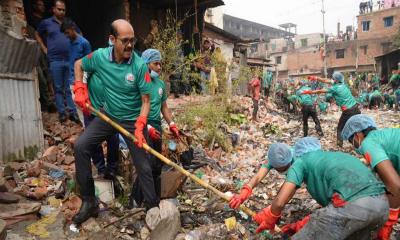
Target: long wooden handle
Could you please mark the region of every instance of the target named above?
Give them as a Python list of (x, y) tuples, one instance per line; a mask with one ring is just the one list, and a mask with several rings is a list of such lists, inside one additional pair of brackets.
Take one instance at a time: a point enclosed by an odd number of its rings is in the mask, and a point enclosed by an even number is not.
[[(211, 185), (197, 177), (196, 175), (192, 174), (183, 168), (179, 165), (172, 161), (167, 158), (149, 146), (148, 144), (144, 143), (143, 146), (144, 149), (158, 158), (163, 162), (168, 165), (174, 168), (178, 171), (191, 179), (203, 187), (211, 191), (218, 196), (226, 201), (230, 201), (231, 198), (227, 196), (223, 193)], [(133, 141), (135, 141), (134, 135), (112, 120), (107, 116), (94, 108), (88, 104), (86, 106), (101, 119), (108, 123), (120, 132), (120, 133), (129, 138)], [(255, 212), (243, 205), (239, 208), (248, 215), (252, 217), (256, 214)], [(280, 232), (280, 228), (276, 226), (275, 229), (276, 232)]]

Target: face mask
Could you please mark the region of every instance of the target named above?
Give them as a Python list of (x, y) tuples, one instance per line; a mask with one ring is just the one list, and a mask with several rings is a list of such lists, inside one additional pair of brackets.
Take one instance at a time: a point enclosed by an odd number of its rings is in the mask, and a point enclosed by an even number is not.
[(155, 78), (159, 77), (159, 74), (156, 72), (152, 70), (151, 70), (150, 74), (151, 78)]
[(288, 169), (283, 172), (281, 172), (279, 173), (286, 176), (288, 172)]
[(361, 148), (360, 146), (359, 148), (357, 148), (355, 149), (356, 153), (360, 154), (361, 155), (362, 155)]

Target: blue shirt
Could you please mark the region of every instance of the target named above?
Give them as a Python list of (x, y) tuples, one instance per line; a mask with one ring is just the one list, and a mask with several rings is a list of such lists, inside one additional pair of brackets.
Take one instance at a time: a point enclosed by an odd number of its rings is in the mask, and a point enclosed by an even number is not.
[[(69, 40), (60, 30), (61, 24), (57, 22), (54, 16), (49, 18), (48, 18), (41, 21), (37, 29), (37, 31), (40, 35), (43, 40), (47, 43), (47, 57), (50, 62), (55, 61), (69, 61), (69, 44), (70, 46)], [(77, 27), (77, 32), (81, 32), (80, 31)]]
[(70, 81), (71, 85), (74, 78), (74, 65), (75, 61), (82, 58), (87, 55), (91, 52), (91, 46), (89, 42), (83, 36), (79, 35), (78, 35), (76, 39), (74, 41), (70, 41), (69, 52), (70, 72)]

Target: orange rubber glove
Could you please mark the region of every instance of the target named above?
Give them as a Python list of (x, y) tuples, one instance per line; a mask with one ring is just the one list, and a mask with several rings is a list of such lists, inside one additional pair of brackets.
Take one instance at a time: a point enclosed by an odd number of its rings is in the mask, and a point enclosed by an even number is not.
[(378, 240), (390, 240), (391, 232), (392, 234), (393, 227), (397, 222), (399, 214), (400, 209), (394, 209), (390, 208), (388, 221), (385, 223), (383, 227), (379, 230), (378, 235)]
[(147, 117), (145, 116), (140, 116), (136, 119), (135, 126), (135, 132), (134, 130), (135, 141), (134, 143), (140, 148), (142, 148), (144, 143), (146, 143), (145, 136), (144, 138), (143, 131), (144, 128), (147, 124)]
[(179, 138), (179, 131), (175, 123), (173, 122), (172, 121), (169, 125), (169, 128), (170, 130), (176, 138)]
[(229, 205), (232, 209), (236, 209), (239, 208), (242, 203), (250, 197), (252, 193), (252, 190), (246, 183), (242, 188), (240, 192), (240, 194), (237, 194), (232, 197), (229, 203)]
[(147, 125), (148, 129), (149, 136), (152, 140), (157, 141), (161, 139), (160, 132), (155, 129), (155, 128), (150, 125)]
[(337, 208), (340, 207), (344, 207), (347, 203), (346, 201), (341, 198), (341, 197), (338, 193), (334, 193), (331, 198), (333, 206)]
[(313, 94), (313, 91), (311, 90), (305, 90), (300, 94)]
[(308, 215), (306, 217), (301, 220), (294, 223), (288, 224), (282, 227), (281, 229), (283, 233), (288, 235), (291, 236), (298, 232), (307, 224), (311, 217), (312, 216)]
[(253, 216), (253, 220), (257, 222), (259, 225), (260, 226), (256, 229), (256, 233), (259, 233), (265, 230), (274, 230), (276, 222), (278, 221), (281, 216), (281, 214), (277, 215), (274, 215), (271, 211), (271, 206), (268, 206), (268, 207), (260, 211), (260, 212)]
[(318, 79), (318, 77), (316, 76), (308, 76), (307, 79), (311, 81), (317, 81)]
[(73, 86), (74, 98), (74, 100), (77, 106), (81, 108), (82, 112), (87, 115), (88, 114), (90, 114), (90, 111), (86, 106), (87, 103), (91, 105), (88, 92), (87, 84), (83, 83), (82, 81), (78, 81), (76, 80)]

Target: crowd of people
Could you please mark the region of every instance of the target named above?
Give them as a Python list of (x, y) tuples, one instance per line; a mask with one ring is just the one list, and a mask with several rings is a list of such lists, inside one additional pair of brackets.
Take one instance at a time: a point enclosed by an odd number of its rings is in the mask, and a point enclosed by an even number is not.
[[(272, 168), (286, 176), (286, 180), (272, 204), (252, 218), (259, 224), (258, 232), (268, 229), (273, 231), (285, 206), (293, 196), (298, 188), (305, 184), (309, 194), (323, 207), (298, 222), (289, 224), (282, 227), (283, 234), (291, 235), (293, 239), (390, 239), (392, 230), (398, 219), (400, 203), (400, 142), (400, 129), (390, 128), (378, 129), (373, 119), (369, 116), (361, 113), (364, 108), (376, 109), (385, 106), (389, 111), (396, 104), (396, 111), (400, 103), (400, 78), (398, 70), (394, 70), (388, 84), (382, 85), (376, 75), (369, 75), (372, 79), (364, 84), (357, 83), (357, 88), (353, 89), (351, 77), (347, 81), (341, 72), (333, 72), (331, 79), (314, 76), (298, 81), (289, 81), (284, 85), (277, 84), (277, 95), (286, 111), (296, 114), (301, 109), (304, 137), (300, 139), (291, 147), (283, 143), (270, 144), (267, 154), (255, 176), (244, 185), (239, 193), (230, 200), (230, 207), (236, 209), (251, 196), (253, 190)], [(354, 147), (357, 153), (365, 158), (367, 166), (355, 157), (347, 153), (324, 151), (317, 137), (308, 137), (308, 118), (311, 116), (315, 123), (316, 131), (320, 137), (324, 137), (318, 117), (317, 105), (321, 113), (325, 112), (328, 105), (334, 103), (341, 108), (342, 114), (337, 125), (337, 147), (343, 147), (343, 140), (349, 141)], [(258, 108), (258, 101), (260, 97), (260, 77), (256, 76), (249, 83), (254, 104), (253, 121)], [(353, 95), (361, 86), (365, 87), (357, 98)], [(266, 93), (263, 99), (268, 99)], [(317, 96), (324, 94), (323, 98)]]

